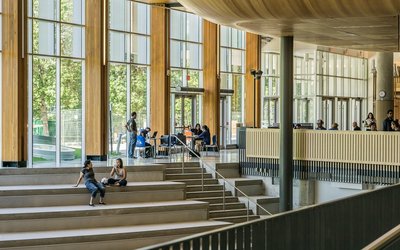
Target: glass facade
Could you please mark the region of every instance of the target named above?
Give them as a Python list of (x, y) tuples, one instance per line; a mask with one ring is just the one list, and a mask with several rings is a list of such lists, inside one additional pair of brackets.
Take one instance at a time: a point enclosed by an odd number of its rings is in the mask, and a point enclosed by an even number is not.
[(173, 133), (181, 132), (190, 126), (194, 126), (197, 123), (201, 123), (202, 103), (202, 97), (199, 93), (182, 91), (180, 87), (199, 88), (203, 88), (203, 76), (202, 67), (203, 69), (202, 52), (203, 48), (202, 27), (203, 23), (201, 18), (193, 14), (174, 10), (170, 10), (170, 66), (171, 88), (171, 127), (174, 128)]
[(137, 118), (136, 120), (138, 129), (143, 128), (149, 125), (149, 119), (150, 61), (150, 6), (145, 4), (138, 3), (128, 0), (113, 0), (109, 2), (109, 70), (108, 74), (109, 88), (109, 94), (110, 134), (110, 140), (109, 150), (111, 156), (126, 155), (127, 146), (127, 141), (126, 130), (124, 126), (129, 118), (131, 112), (137, 112)]
[(84, 24), (85, 16), (85, 0), (28, 0), (28, 46), (29, 60), (28, 64), (29, 94), (29, 165), (63, 165), (80, 164), (84, 156), (82, 135), (83, 127), (84, 73), (85, 39)]
[[(366, 58), (357, 57), (316, 50), (311, 52), (299, 53), (295, 52), (294, 61), (294, 105), (293, 110), (294, 114), (294, 123), (307, 123), (314, 124), (316, 120), (321, 119), (325, 122), (325, 126), (329, 128), (333, 122), (338, 123), (340, 130), (351, 130), (351, 126), (354, 121), (360, 124), (362, 116), (366, 116), (368, 79), (367, 62)], [(262, 62), (264, 74), (262, 81), (263, 104), (262, 121), (262, 127), (275, 126), (279, 121), (279, 75), (280, 69), (279, 54), (271, 52), (262, 52)]]
[(223, 105), (224, 110), (221, 110), (221, 115), (224, 116), (226, 121), (222, 123), (221, 139), (225, 140), (224, 144), (236, 144), (236, 131), (237, 123), (244, 123), (244, 86), (245, 64), (245, 32), (233, 28), (222, 26), (220, 28), (220, 88), (225, 89), (234, 90), (233, 95), (224, 97), (221, 98), (226, 98), (225, 105)]

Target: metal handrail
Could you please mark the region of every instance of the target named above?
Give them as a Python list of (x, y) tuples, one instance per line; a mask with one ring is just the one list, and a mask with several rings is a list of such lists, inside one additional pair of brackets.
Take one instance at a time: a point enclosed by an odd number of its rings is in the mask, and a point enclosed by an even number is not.
[[(226, 183), (234, 189), (242, 194), (247, 200), (247, 208), (250, 209), (249, 206), (250, 201), (254, 204), (269, 215), (273, 215), (270, 212), (261, 206), (256, 202), (252, 201), (249, 196), (248, 196), (242, 191), (238, 188), (227, 181), (225, 177), (211, 167), (209, 166), (201, 159), (200, 154), (196, 154), (194, 150), (189, 147), (175, 135), (171, 135), (173, 136), (182, 144), (184, 148), (190, 152), (191, 152), (199, 159), (202, 169), (202, 191), (204, 191), (204, 176), (203, 165), (204, 165), (212, 172), (216, 175), (216, 178), (221, 177), (219, 178), (223, 180), (224, 185), (223, 196), (223, 206), (225, 209), (225, 183)], [(247, 220), (249, 220), (249, 213), (247, 209)], [(182, 169), (182, 173), (183, 173), (184, 161), (183, 159)]]
[(400, 224), (395, 227), (377, 239), (368, 245), (363, 248), (362, 250), (370, 250), (383, 249), (386, 247), (392, 242), (400, 238)]

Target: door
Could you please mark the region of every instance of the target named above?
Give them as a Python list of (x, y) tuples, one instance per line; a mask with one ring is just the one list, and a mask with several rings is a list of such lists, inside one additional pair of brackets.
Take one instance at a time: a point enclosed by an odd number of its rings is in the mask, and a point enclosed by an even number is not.
[(181, 133), (190, 126), (194, 127), (196, 123), (199, 123), (198, 118), (198, 107), (196, 95), (178, 95), (176, 94), (174, 99), (173, 114), (173, 122), (174, 120), (173, 129), (174, 133)]
[(347, 99), (338, 99), (337, 112), (338, 110), (337, 122), (339, 125), (339, 129), (342, 130), (351, 130), (351, 121), (349, 121), (349, 100)]
[(226, 146), (228, 143), (228, 138), (229, 140), (228, 134), (229, 130), (230, 122), (228, 115), (229, 114), (228, 109), (228, 101), (226, 97), (221, 97), (220, 100), (220, 141), (219, 143), (221, 148), (226, 148)]
[[(325, 126), (328, 130), (329, 129), (334, 121), (334, 99), (332, 98), (326, 98), (322, 100), (322, 118), (324, 122), (324, 128)], [(343, 129), (341, 124), (339, 120), (336, 122), (339, 124), (339, 128), (340, 130)]]

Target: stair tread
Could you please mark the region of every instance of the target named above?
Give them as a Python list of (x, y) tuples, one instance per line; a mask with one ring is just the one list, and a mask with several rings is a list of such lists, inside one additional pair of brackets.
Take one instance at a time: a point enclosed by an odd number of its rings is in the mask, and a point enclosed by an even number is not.
[(229, 212), (243, 211), (247, 211), (249, 209), (245, 208), (240, 208), (238, 209), (228, 209), (216, 210), (210, 211), (210, 213), (214, 213)]
[[(36, 194), (35, 193), (41, 194), (43, 192), (47, 192), (44, 194), (65, 193), (77, 193), (88, 192), (84, 184), (81, 184), (77, 187), (73, 187), (73, 184), (68, 185), (63, 184), (59, 185), (31, 185), (9, 186), (0, 186), (0, 196)], [(167, 187), (170, 189), (173, 187), (178, 188), (183, 188), (186, 184), (177, 182), (169, 181), (160, 181), (158, 182), (128, 182), (127, 187), (119, 187), (115, 186), (107, 187), (106, 186), (107, 192), (119, 192), (122, 190), (128, 191), (133, 190), (145, 190), (147, 191), (153, 189), (158, 190)]]
[(203, 227), (216, 226), (226, 226), (232, 223), (217, 222), (212, 220), (206, 221), (197, 221), (178, 223), (153, 224), (147, 225), (128, 226), (118, 227), (91, 228), (89, 229), (82, 228), (70, 230), (41, 231), (33, 232), (9, 233), (3, 234), (0, 238), (0, 242), (5, 242), (12, 241), (16, 244), (19, 244), (15, 241), (22, 240), (45, 240), (61, 238), (71, 238), (71, 240), (76, 240), (77, 237), (94, 236), (110, 236), (115, 239), (115, 234), (127, 234), (144, 233), (148, 232), (184, 229)]
[(103, 215), (108, 213), (113, 214), (122, 214), (121, 210), (130, 210), (133, 212), (155, 212), (158, 210), (162, 211), (179, 209), (181, 210), (187, 207), (187, 209), (209, 205), (205, 202), (192, 200), (182, 200), (180, 201), (147, 202), (139, 203), (111, 204), (103, 205), (99, 205), (92, 207), (85, 205), (58, 206), (38, 207), (30, 207), (8, 208), (0, 208), (0, 219), (14, 220), (19, 219), (36, 218), (39, 216), (47, 218), (46, 216), (57, 217), (61, 216), (64, 217), (72, 216), (82, 214), (86, 216), (92, 216)]
[[(247, 217), (247, 215), (236, 215), (238, 216), (234, 216), (220, 217), (216, 217), (212, 218), (212, 220), (216, 220), (229, 219), (234, 219)], [(254, 218), (258, 218), (261, 216), (255, 215), (251, 214), (253, 215), (249, 215), (249, 217)]]

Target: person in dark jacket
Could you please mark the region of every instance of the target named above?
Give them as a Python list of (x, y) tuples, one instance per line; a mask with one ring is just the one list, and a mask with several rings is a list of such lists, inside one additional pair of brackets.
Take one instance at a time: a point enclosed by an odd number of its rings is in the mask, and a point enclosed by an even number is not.
[(203, 131), (201, 128), (201, 126), (198, 122), (195, 127), (196, 128), (192, 128), (191, 131), (192, 132), (194, 136), (199, 136)]
[(391, 123), (394, 121), (393, 118), (393, 110), (391, 109), (390, 108), (387, 112), (387, 117), (383, 122), (383, 131), (393, 131), (391, 127)]
[(195, 142), (195, 148), (197, 152), (200, 152), (201, 148), (203, 144), (206, 145), (210, 145), (211, 141), (211, 138), (208, 126), (204, 125), (203, 124), (202, 130), (203, 128), (203, 132), (199, 135), (196, 137)]

